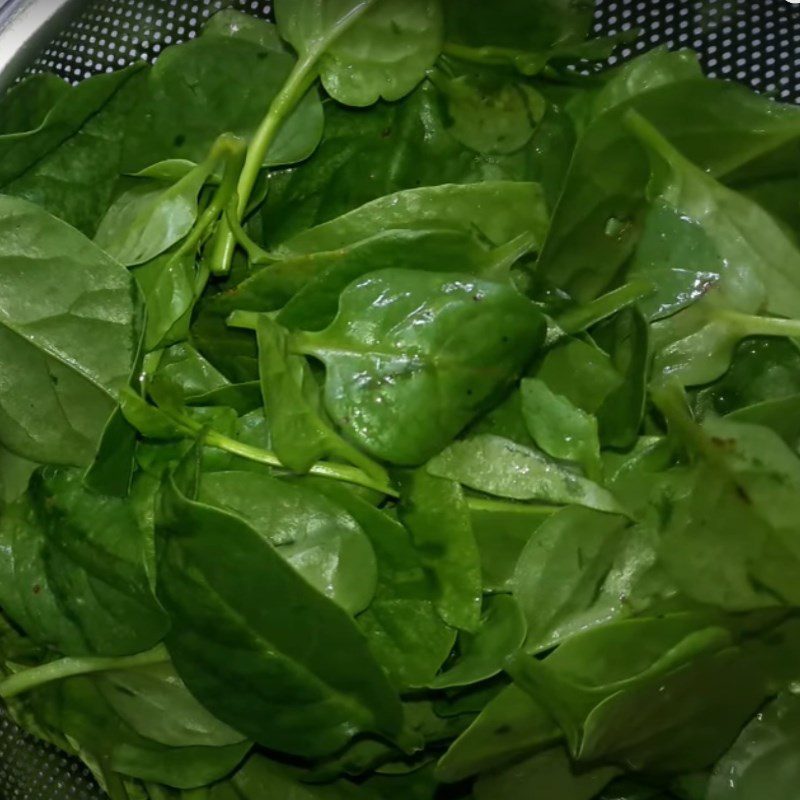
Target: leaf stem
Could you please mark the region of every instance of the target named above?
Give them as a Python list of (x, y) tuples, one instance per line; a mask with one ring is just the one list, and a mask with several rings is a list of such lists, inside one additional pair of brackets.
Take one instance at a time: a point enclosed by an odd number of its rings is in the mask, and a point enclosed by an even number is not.
[(728, 322), (735, 326), (744, 336), (773, 336), (795, 338), (800, 337), (800, 320), (746, 314), (728, 309), (714, 309), (714, 317)]
[(0, 681), (0, 698), (9, 699), (48, 683), (75, 676), (115, 670), (133, 669), (168, 662), (169, 656), (164, 645), (159, 645), (151, 650), (131, 656), (111, 658), (105, 657), (67, 657), (19, 672)]
[(567, 311), (557, 319), (558, 326), (568, 335), (579, 333), (607, 318), (623, 308), (633, 304), (652, 293), (653, 287), (651, 283), (641, 280), (634, 280), (592, 301), (586, 305)]
[[(309, 474), (341, 481), (371, 489), (393, 498), (399, 497), (399, 492), (387, 482), (376, 480), (359, 468), (348, 465), (329, 462), (319, 462), (310, 467)], [(212, 430), (205, 433), (205, 442), (209, 445), (254, 462), (282, 469), (286, 469), (274, 452), (248, 445)]]
[[(364, 0), (344, 15), (298, 60), (284, 85), (274, 100), (251, 141), (237, 188), (238, 198), (237, 211), (240, 221), (248, 205), (250, 197), (267, 153), (274, 142), (284, 122), (294, 110), (318, 77), (318, 61), (329, 45), (341, 35), (377, 1)], [(218, 228), (211, 256), (211, 269), (214, 274), (224, 275), (229, 272), (235, 246), (235, 240), (227, 222), (224, 218)]]
[(500, 512), (510, 512), (521, 513), (544, 516), (549, 516), (561, 510), (564, 506), (535, 503), (529, 503), (515, 502), (470, 496), (466, 496), (466, 501), (468, 506), (471, 511)]

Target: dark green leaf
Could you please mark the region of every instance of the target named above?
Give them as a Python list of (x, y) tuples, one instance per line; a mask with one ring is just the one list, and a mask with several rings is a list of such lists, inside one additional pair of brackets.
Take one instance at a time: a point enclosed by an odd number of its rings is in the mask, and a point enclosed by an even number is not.
[[(42, 462), (84, 465), (92, 461), (105, 426), (116, 405), (115, 395), (128, 381), (138, 354), (143, 308), (129, 273), (76, 231), (25, 201), (0, 196), (0, 365), (5, 380), (0, 392), (0, 441), (16, 454)], [(42, 298), (32, 305), (33, 297)]]
[(412, 465), (421, 463), (441, 449), (506, 387), (534, 356), (544, 336), (544, 321), (537, 309), (511, 287), (455, 274), (384, 270), (351, 285), (342, 294), (338, 316), (327, 330), (294, 335), (290, 346), (321, 359), (326, 365), (325, 399), (328, 412), (346, 436), (376, 457), (398, 464)]
[(372, 731), (395, 737), (402, 723), (400, 704), (369, 650), (365, 639), (345, 612), (310, 586), (253, 528), (236, 516), (184, 498), (171, 483), (167, 485), (157, 527), (161, 556), (159, 564), (159, 594), (174, 623), (166, 641), (178, 671), (192, 693), (219, 718), (269, 748), (310, 756), (328, 754), (345, 745), (358, 731)]

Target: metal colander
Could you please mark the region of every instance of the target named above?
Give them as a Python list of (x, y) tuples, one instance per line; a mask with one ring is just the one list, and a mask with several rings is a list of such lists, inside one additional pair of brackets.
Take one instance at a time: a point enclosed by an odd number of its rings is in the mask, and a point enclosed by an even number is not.
[[(0, 0), (0, 88), (24, 74), (49, 71), (75, 83), (93, 74), (115, 70), (137, 60), (154, 60), (164, 47), (195, 37), (208, 18), (222, 8), (235, 8), (265, 18), (271, 14), (268, 0), (5, 0)], [(636, 27), (643, 31), (639, 40), (610, 59), (611, 65), (660, 44), (697, 49), (709, 75), (739, 81), (784, 101), (800, 102), (800, 0), (596, 0), (595, 33), (608, 35)], [(0, 710), (0, 800), (93, 800), (104, 797), (85, 768), (52, 747), (40, 743), (17, 728)]]

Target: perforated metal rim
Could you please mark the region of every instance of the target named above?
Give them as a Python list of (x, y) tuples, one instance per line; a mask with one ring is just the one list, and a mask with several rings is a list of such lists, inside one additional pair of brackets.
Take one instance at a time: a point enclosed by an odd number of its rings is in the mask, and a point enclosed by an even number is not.
[[(612, 34), (638, 27), (644, 33), (634, 45), (626, 47), (610, 60), (611, 65), (659, 45), (697, 49), (709, 76), (734, 79), (786, 101), (800, 102), (800, 5), (786, 0), (598, 0), (595, 18), (596, 34)], [(100, 72), (116, 69), (138, 59), (152, 61), (166, 45), (194, 37), (208, 18), (222, 7), (232, 7), (266, 18), (270, 16), (270, 1), (261, 0), (101, 0), (94, 3), (57, 38), (30, 67), (31, 72), (52, 71), (73, 82)]]
[(713, 77), (736, 80), (784, 101), (800, 103), (800, 4), (784, 0), (600, 0), (597, 7), (595, 31), (600, 34), (611, 34), (637, 27), (642, 28), (643, 34), (633, 46), (624, 48), (609, 61), (614, 64), (662, 44), (675, 48), (688, 47), (697, 51), (708, 74)]
[(269, 19), (272, 3), (262, 0), (98, 0), (68, 26), (34, 62), (27, 72), (53, 72), (70, 81), (77, 81), (95, 74), (116, 70), (138, 60), (153, 61), (165, 47), (195, 37), (209, 18), (222, 8), (232, 8)]

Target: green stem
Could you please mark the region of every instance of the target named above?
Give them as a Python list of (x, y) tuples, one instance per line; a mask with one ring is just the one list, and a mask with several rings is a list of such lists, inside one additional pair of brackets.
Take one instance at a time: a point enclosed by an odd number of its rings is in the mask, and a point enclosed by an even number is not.
[[(195, 253), (209, 228), (219, 217), (235, 192), (238, 178), (244, 164), (246, 146), (242, 140), (230, 134), (223, 134), (216, 141), (206, 161), (214, 165), (221, 159), (224, 163), (222, 179), (214, 194), (211, 202), (198, 219), (187, 237), (172, 258), (172, 262), (191, 253)], [(202, 262), (197, 276), (195, 290), (198, 296), (202, 293), (209, 276), (209, 268)]]
[(653, 287), (651, 283), (640, 280), (634, 280), (598, 298), (584, 306), (568, 311), (557, 319), (557, 324), (566, 334), (571, 335), (581, 332), (607, 318), (622, 309), (642, 299), (652, 293)]
[[(236, 211), (238, 218), (242, 218), (266, 155), (276, 138), (284, 121), (297, 106), (316, 78), (315, 65), (318, 57), (314, 54), (298, 61), (281, 90), (274, 100), (250, 144), (237, 187), (238, 202)], [(211, 271), (219, 276), (229, 273), (236, 242), (233, 233), (226, 219), (221, 219), (211, 252)]]
[(98, 657), (73, 657), (63, 658), (37, 667), (29, 668), (8, 677), (0, 682), (0, 698), (9, 699), (48, 683), (75, 676), (115, 670), (133, 669), (168, 662), (169, 656), (165, 648), (160, 644), (152, 650), (132, 656), (112, 658)]
[(713, 316), (717, 319), (729, 322), (740, 331), (743, 336), (772, 336), (794, 338), (800, 337), (800, 320), (752, 315), (725, 309), (714, 309)]
[(515, 263), (539, 246), (540, 234), (533, 232), (527, 232), (519, 235), (507, 243), (496, 248), (490, 253), (487, 268), (483, 271), (487, 277), (504, 277)]
[(238, 198), (234, 196), (225, 211), (225, 221), (234, 237), (235, 243), (239, 245), (246, 253), (251, 264), (268, 264), (280, 260), (259, 246), (247, 233), (239, 220), (237, 212)]
[[(266, 156), (285, 121), (295, 109), (318, 76), (317, 63), (327, 47), (341, 35), (377, 1), (364, 0), (337, 21), (309, 52), (299, 59), (281, 90), (275, 98), (251, 141), (237, 188), (238, 198), (237, 211), (240, 221), (248, 205), (251, 194)], [(235, 239), (226, 221), (222, 220), (217, 232), (211, 258), (211, 269), (214, 274), (224, 275), (229, 272), (235, 246)]]
[(561, 510), (563, 506), (532, 503), (523, 503), (475, 497), (466, 497), (468, 506), (471, 511), (500, 513), (501, 512), (507, 512), (522, 513), (541, 516), (549, 516)]
[[(395, 498), (399, 497), (397, 490), (387, 483), (374, 479), (358, 468), (349, 465), (326, 462), (319, 462), (311, 467), (309, 474), (341, 481), (377, 491), (387, 496)], [(212, 430), (207, 432), (205, 436), (205, 442), (209, 445), (254, 462), (282, 469), (286, 469), (274, 452), (245, 444)]]
[(259, 313), (240, 310), (236, 310), (231, 313), (226, 320), (226, 324), (230, 327), (247, 330), (256, 331), (258, 323)]

